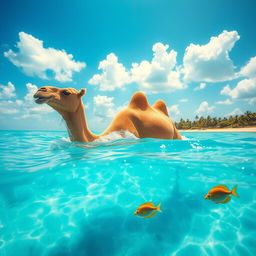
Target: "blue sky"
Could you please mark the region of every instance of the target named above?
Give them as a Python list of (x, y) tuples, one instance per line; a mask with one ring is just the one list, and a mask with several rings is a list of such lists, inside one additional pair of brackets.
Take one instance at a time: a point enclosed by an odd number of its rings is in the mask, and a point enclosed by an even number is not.
[(87, 88), (87, 94), (83, 97), (89, 126), (93, 131), (100, 132), (104, 130), (117, 112), (128, 103), (133, 93), (140, 90), (145, 92), (151, 105), (158, 99), (165, 100), (171, 117), (175, 120), (193, 118), (197, 115), (222, 117), (234, 114), (241, 114), (247, 110), (256, 111), (256, 17), (256, 2), (252, 0), (172, 0), (139, 0), (49, 1), (6, 1), (0, 0), (1, 19), (0, 30), (0, 129), (34, 129), (61, 130), (66, 129), (60, 117), (46, 105), (40, 106), (33, 102), (32, 95), (37, 88), (47, 85), (59, 87)]

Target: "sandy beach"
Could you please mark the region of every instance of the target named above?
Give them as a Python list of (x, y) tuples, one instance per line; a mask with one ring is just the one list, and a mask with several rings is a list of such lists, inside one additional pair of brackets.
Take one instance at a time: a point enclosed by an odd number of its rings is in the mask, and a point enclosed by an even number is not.
[(205, 129), (201, 129), (185, 130), (179, 130), (179, 132), (209, 132), (256, 132), (256, 127), (247, 127), (243, 128), (219, 128)]

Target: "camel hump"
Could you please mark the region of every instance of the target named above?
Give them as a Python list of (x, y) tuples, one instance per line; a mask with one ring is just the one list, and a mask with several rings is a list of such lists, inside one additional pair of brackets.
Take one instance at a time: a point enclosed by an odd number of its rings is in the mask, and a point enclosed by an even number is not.
[(166, 105), (164, 101), (162, 100), (158, 100), (158, 102), (157, 100), (153, 106), (153, 108), (154, 108), (160, 111), (167, 116), (169, 116), (168, 113)]
[(131, 101), (130, 102), (129, 106), (133, 108), (138, 108), (144, 110), (149, 106), (147, 99), (144, 93), (140, 92), (136, 92), (132, 97)]

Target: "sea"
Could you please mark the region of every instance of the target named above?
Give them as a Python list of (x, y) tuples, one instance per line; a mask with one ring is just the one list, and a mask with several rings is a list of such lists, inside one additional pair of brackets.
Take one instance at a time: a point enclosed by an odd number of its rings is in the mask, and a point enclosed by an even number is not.
[[(182, 132), (183, 140), (138, 139), (128, 134), (125, 139), (113, 134), (91, 143), (78, 143), (70, 142), (66, 132), (44, 131), (0, 131), (0, 256), (7, 256), (133, 256), (202, 256), (256, 256), (256, 133)], [(217, 204), (204, 198), (210, 189), (221, 184), (227, 186), (229, 190), (237, 186), (238, 197), (231, 196), (231, 200), (225, 204)], [(155, 206), (159, 204), (162, 212), (157, 212), (153, 218), (144, 218), (133, 215), (137, 208), (145, 202), (152, 202)]]

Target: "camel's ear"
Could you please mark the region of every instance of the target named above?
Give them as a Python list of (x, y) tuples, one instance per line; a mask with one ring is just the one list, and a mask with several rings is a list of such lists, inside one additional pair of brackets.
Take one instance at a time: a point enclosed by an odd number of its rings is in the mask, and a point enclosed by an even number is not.
[(86, 89), (83, 88), (83, 90), (82, 88), (78, 94), (79, 97), (81, 97), (86, 93)]

